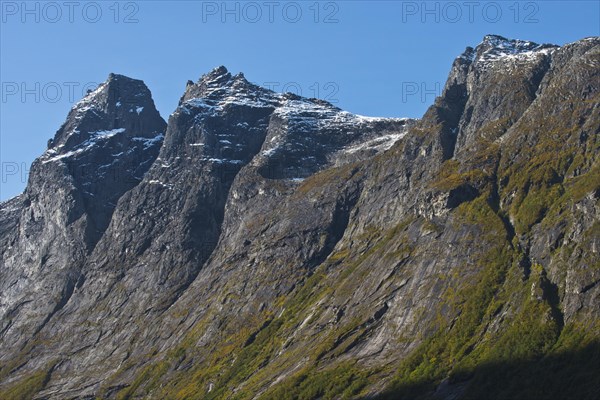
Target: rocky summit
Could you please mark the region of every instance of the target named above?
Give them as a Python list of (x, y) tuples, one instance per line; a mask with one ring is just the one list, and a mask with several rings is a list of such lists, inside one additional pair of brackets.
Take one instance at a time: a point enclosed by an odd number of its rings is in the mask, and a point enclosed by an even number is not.
[(0, 204), (0, 399), (513, 399), (598, 399), (600, 384), (600, 38), (592, 37), (559, 47), (489, 35), (454, 60), (443, 92), (420, 120), (375, 118), (353, 115), (326, 102), (268, 90), (220, 67), (189, 84), (167, 124), (157, 112), (148, 87), (141, 81), (114, 74), (74, 106), (44, 152), (32, 165), (27, 186), (21, 195)]

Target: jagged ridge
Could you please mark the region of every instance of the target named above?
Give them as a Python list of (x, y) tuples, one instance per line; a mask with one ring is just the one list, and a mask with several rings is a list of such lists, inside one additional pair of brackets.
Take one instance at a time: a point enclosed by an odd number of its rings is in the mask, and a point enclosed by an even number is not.
[[(558, 48), (490, 36), (455, 61), (443, 94), (420, 121), (372, 120), (350, 115), (326, 103), (269, 92), (220, 67), (189, 86), (171, 118), (159, 156), (141, 182), (121, 197), (105, 233), (85, 261), (85, 273), (37, 335), (19, 352), (10, 353), (21, 367), (2, 361), (3, 387), (20, 379), (29, 388), (28, 371), (36, 371), (43, 384), (34, 388), (42, 396), (227, 398), (370, 397), (457, 397), (590, 397), (594, 394), (593, 358), (572, 358), (579, 342), (595, 355), (599, 315), (593, 306), (599, 295), (598, 244), (598, 103), (598, 61), (600, 39), (592, 38)], [(67, 326), (78, 338), (77, 343), (54, 340)], [(537, 360), (546, 354), (543, 363), (506, 364), (506, 360)], [(558, 387), (567, 375), (582, 385)], [(3, 328), (3, 348), (13, 329)], [(515, 54), (524, 54), (522, 62), (510, 62)], [(522, 379), (532, 375), (538, 384)]]

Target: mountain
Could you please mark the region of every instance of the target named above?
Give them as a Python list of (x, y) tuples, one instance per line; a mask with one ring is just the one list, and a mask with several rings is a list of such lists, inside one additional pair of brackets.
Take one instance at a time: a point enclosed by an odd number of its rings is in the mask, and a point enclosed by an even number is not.
[(488, 35), (476, 48), (469, 48), (453, 62), (444, 90), (420, 120), (372, 118), (353, 115), (320, 100), (274, 93), (220, 67), (189, 84), (166, 124), (155, 109), (149, 90), (141, 81), (111, 74), (106, 82), (75, 105), (43, 155), (34, 162), (25, 193), (0, 205), (0, 398), (73, 399), (118, 398), (247, 399), (507, 399), (594, 399), (600, 386), (600, 37), (589, 38), (559, 47)]

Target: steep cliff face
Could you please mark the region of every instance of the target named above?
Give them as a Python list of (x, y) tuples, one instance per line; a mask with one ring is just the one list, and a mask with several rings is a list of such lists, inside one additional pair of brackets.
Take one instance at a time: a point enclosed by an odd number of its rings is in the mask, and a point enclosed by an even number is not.
[[(2, 311), (0, 387), (5, 397), (88, 398), (381, 398), (562, 398), (593, 398), (598, 383), (597, 345), (600, 334), (599, 127), (600, 38), (591, 38), (560, 47), (489, 36), (455, 60), (443, 93), (419, 121), (358, 117), (321, 101), (267, 91), (220, 67), (188, 86), (166, 129), (142, 83), (116, 75), (77, 105), (35, 166), (26, 193), (0, 206)], [(99, 164), (119, 174), (98, 174)], [(140, 97), (132, 106), (119, 99)], [(91, 163), (93, 173), (78, 173)], [(560, 384), (568, 376), (573, 385)]]
[[(3, 246), (0, 273), (0, 309), (2, 317), (2, 363), (13, 368), (20, 366), (16, 353), (32, 351), (35, 347), (35, 337), (45, 326), (69, 301), (76, 287), (82, 285), (89, 265), (89, 256), (108, 225), (115, 207), (122, 195), (137, 185), (156, 158), (166, 126), (156, 110), (149, 91), (143, 82), (112, 74), (108, 80), (74, 106), (63, 125), (49, 143), (48, 150), (32, 164), (28, 185), (23, 194), (3, 205), (2, 217), (8, 225), (1, 232)], [(11, 372), (3, 368), (2, 375)]]

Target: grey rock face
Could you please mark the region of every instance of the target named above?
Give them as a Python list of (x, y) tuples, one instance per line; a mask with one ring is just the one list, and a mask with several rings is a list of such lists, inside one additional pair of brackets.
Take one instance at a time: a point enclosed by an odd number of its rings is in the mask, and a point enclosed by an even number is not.
[(2, 363), (10, 363), (20, 351), (69, 300), (75, 288), (83, 283), (88, 257), (107, 227), (117, 203), (123, 194), (138, 184), (157, 156), (166, 126), (155, 108), (148, 89), (142, 82), (111, 73), (108, 80), (74, 106), (63, 125), (49, 144), (48, 150), (32, 164), (27, 189), (23, 194), (3, 205), (2, 253), (0, 273), (0, 309), (2, 317)]
[[(347, 113), (323, 101), (271, 92), (219, 67), (188, 86), (166, 128), (142, 82), (115, 75), (76, 106), (44, 155), (36, 161), (26, 193), (0, 206), (1, 279), (0, 388), (15, 388), (35, 371), (47, 371), (48, 377), (36, 391), (38, 398), (83, 398), (128, 396), (142, 398), (280, 398), (277, 390), (301, 391), (303, 382), (319, 382), (319, 372), (334, 371), (331, 380), (347, 373), (350, 364), (359, 371), (333, 395), (339, 396), (363, 374), (366, 378), (351, 398), (379, 395), (394, 379), (394, 373), (423, 352), (439, 373), (437, 394), (454, 398), (471, 389), (468, 382), (450, 383), (451, 368), (442, 361), (490, 351), (510, 333), (516, 319), (533, 301), (560, 336), (566, 324), (591, 324), (598, 319), (598, 190), (592, 180), (598, 152), (598, 38), (587, 39), (561, 47), (489, 36), (454, 61), (443, 93), (420, 120), (368, 118)], [(426, 345), (441, 332), (455, 344), (469, 336), (468, 351), (440, 355)], [(468, 307), (469, 296), (478, 299), (479, 314)], [(493, 291), (493, 297), (475, 297)]]
[[(148, 91), (141, 82), (114, 75), (75, 107), (45, 153), (35, 164), (47, 166), (44, 174), (34, 172), (25, 196), (33, 197), (34, 191), (54, 194), (51, 206), (58, 213), (72, 213), (53, 223), (54, 230), (40, 232), (38, 236), (61, 243), (61, 260), (52, 263), (53, 274), (61, 275), (46, 279), (59, 287), (51, 290), (63, 294), (57, 306), (45, 314), (39, 335), (55, 336), (67, 325), (78, 338), (77, 344), (51, 341), (42, 353), (28, 362), (32, 368), (51, 362), (51, 353), (71, 354), (69, 361), (60, 363), (54, 370), (55, 376), (66, 376), (55, 385), (66, 393), (83, 385), (87, 378), (73, 379), (72, 372), (89, 364), (90, 354), (108, 365), (121, 363), (130, 356), (131, 341), (114, 338), (129, 338), (142, 327), (121, 326), (121, 321), (158, 318), (192, 282), (219, 241), (230, 188), (242, 168), (247, 166), (249, 179), (260, 181), (280, 179), (290, 187), (297, 186), (301, 179), (325, 168), (369, 157), (388, 148), (403, 135), (413, 121), (407, 119), (389, 120), (355, 116), (318, 100), (308, 100), (289, 94), (280, 95), (251, 84), (241, 75), (232, 76), (223, 66), (204, 76), (197, 84), (189, 84), (177, 110), (171, 115), (163, 142), (164, 124), (156, 112)], [(55, 169), (67, 194), (56, 197), (56, 189), (47, 189), (49, 168)], [(31, 339), (21, 335), (13, 335), (14, 321), (6, 317), (6, 338)], [(112, 319), (116, 324), (109, 331), (91, 324)], [(20, 282), (13, 292), (24, 292), (22, 279), (12, 276), (7, 267), (5, 275)], [(20, 265), (7, 251), (5, 265)], [(19, 303), (11, 309), (7, 292), (7, 315), (12, 316)], [(246, 179), (239, 184), (245, 193), (250, 187)], [(5, 212), (7, 228), (15, 222)], [(73, 243), (73, 251), (65, 251), (65, 243)], [(264, 210), (264, 205), (251, 211), (260, 215)], [(45, 209), (39, 212), (48, 218), (52, 211)], [(28, 324), (32, 317), (23, 313)], [(35, 274), (30, 280), (41, 279)], [(236, 190), (232, 199), (240, 196)]]

